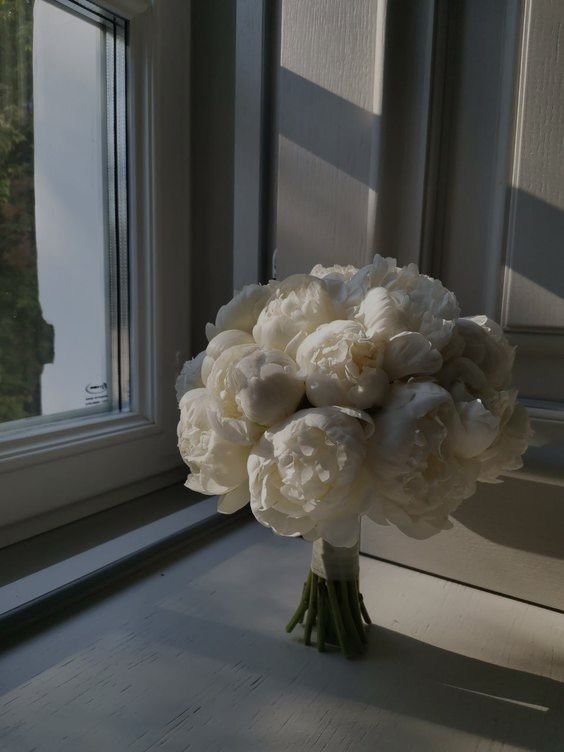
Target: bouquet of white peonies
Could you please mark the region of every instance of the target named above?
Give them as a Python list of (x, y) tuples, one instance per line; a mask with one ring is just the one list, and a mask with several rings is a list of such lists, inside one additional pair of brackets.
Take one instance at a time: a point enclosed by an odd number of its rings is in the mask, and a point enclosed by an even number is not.
[(185, 364), (176, 384), (181, 416), (178, 431), (180, 453), (191, 470), (185, 485), (198, 492), (219, 496), (218, 510), (232, 514), (249, 502), (257, 520), (282, 536), (301, 536), (313, 542), (312, 564), (298, 608), (288, 625), (288, 632), (305, 619), (305, 642), (309, 645), (314, 627), (320, 651), (329, 643), (338, 645), (347, 656), (360, 652), (366, 639), (362, 620), (370, 622), (358, 588), (360, 519), (364, 514), (379, 524), (393, 524), (410, 537), (425, 538), (450, 527), (449, 514), (476, 491), (476, 482), (498, 482), (501, 473), (521, 467), (521, 457), (532, 435), (527, 414), (510, 383), (514, 352), (497, 324), (485, 316), (461, 317), (456, 297), (438, 281), (420, 273), (414, 264), (398, 268), (395, 260), (377, 255), (369, 266), (315, 266), (309, 274), (299, 274), (263, 285), (248, 285), (218, 312), (215, 323), (205, 327), (209, 343), (205, 351)]

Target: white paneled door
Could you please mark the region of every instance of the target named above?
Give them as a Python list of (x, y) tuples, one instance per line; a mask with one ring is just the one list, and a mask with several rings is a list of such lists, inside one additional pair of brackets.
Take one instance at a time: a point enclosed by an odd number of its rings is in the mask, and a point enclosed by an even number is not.
[(414, 260), (458, 294), (465, 316), (483, 312), (499, 320), (518, 349), (515, 380), (531, 411), (539, 445), (528, 450), (524, 469), (499, 485), (485, 485), (455, 513), (455, 529), (427, 541), (412, 541), (390, 527), (364, 524), (361, 546), (365, 553), (564, 610), (564, 173), (564, 4), (543, 0), (459, 0), (411, 3), (387, 0), (340, 3), (282, 0), (280, 57), (277, 80), (278, 140), (276, 242), (279, 275), (308, 270), (315, 262), (364, 264), (375, 250), (405, 262)]

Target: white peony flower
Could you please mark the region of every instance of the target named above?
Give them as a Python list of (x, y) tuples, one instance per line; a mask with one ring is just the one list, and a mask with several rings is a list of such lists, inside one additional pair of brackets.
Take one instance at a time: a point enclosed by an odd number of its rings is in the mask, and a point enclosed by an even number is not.
[(405, 331), (391, 337), (385, 350), (384, 367), (391, 381), (400, 379), (409, 376), (434, 374), (440, 370), (443, 361), (440, 353), (430, 342), (426, 337), (418, 332), (411, 332)]
[(269, 426), (286, 418), (294, 412), (304, 395), (305, 387), (303, 379), (298, 375), (298, 369), (295, 361), (286, 354), (277, 350), (265, 350), (257, 348), (241, 359), (232, 369), (230, 385), (234, 399), (242, 413), (250, 420), (262, 426)]
[(386, 342), (382, 339), (369, 339), (362, 324), (357, 321), (336, 320), (319, 327), (302, 342), (298, 349), (296, 357), (301, 373), (305, 377), (307, 398), (314, 406), (336, 405), (351, 406), (361, 409), (367, 409), (382, 404), (388, 391), (388, 377), (383, 369), (384, 353)]
[[(181, 415), (178, 430), (180, 452), (192, 471), (186, 484), (198, 492), (221, 495), (219, 511), (234, 511), (250, 500), (256, 519), (281, 534), (324, 540), (336, 547), (352, 547), (358, 542), (359, 518), (364, 514), (383, 524), (393, 523), (409, 536), (425, 538), (451, 526), (448, 515), (475, 490), (477, 481), (497, 482), (501, 473), (518, 468), (532, 434), (526, 409), (516, 402), (517, 391), (510, 388), (514, 352), (497, 324), (484, 316), (461, 318), (457, 299), (441, 282), (420, 273), (416, 265), (398, 267), (395, 259), (375, 256), (372, 263), (360, 269), (353, 266), (314, 266), (310, 274), (300, 274), (264, 286), (248, 285), (218, 312), (215, 323), (206, 326), (209, 343), (205, 352), (185, 363), (176, 385)], [(305, 397), (314, 407), (296, 412)]]
[(450, 392), (455, 400), (460, 401), (468, 400), (475, 396), (486, 393), (488, 386), (487, 380), (483, 372), (474, 362), (467, 358), (461, 357), (457, 357), (448, 361), (437, 375), (437, 379), (438, 383)]
[[(349, 312), (349, 318), (359, 318), (365, 325), (369, 334), (385, 326), (388, 336), (405, 331), (419, 332), (427, 338), (436, 349), (441, 350), (448, 345), (454, 328), (454, 320), (458, 317), (460, 310), (454, 294), (445, 288), (440, 281), (419, 273), (417, 266), (412, 264), (402, 268), (397, 267), (395, 259), (386, 258), (376, 255), (372, 264), (360, 270), (347, 284), (347, 305)], [(388, 295), (376, 290), (384, 289)], [(397, 310), (393, 314), (394, 306)]]
[(474, 493), (478, 469), (478, 462), (455, 456), (455, 443), (448, 429), (456, 409), (449, 393), (433, 382), (414, 382), (392, 385), (389, 402), (374, 417), (374, 433), (368, 441), (367, 464), (372, 474), (375, 486), (376, 500), (368, 513), (371, 518), (380, 523), (392, 522), (408, 535), (418, 538), (425, 538), (451, 526), (448, 516), (462, 501)]
[(347, 284), (354, 275), (359, 271), (357, 267), (350, 265), (345, 266), (339, 265), (334, 265), (329, 267), (325, 267), (320, 264), (316, 264), (311, 270), (310, 275), (318, 278), (323, 279), (332, 298), (341, 305), (346, 303), (348, 295), (348, 288)]
[(202, 366), (205, 356), (205, 352), (202, 352), (190, 360), (185, 362), (175, 384), (175, 387), (178, 403), (183, 395), (190, 390), (204, 386), (202, 379)]
[(210, 408), (214, 408), (214, 399), (205, 388), (196, 388), (186, 393), (180, 401), (180, 420), (178, 426), (178, 444), (181, 456), (192, 472), (186, 482), (187, 486), (197, 492), (221, 496), (218, 505), (218, 510), (227, 513), (234, 512), (248, 502), (249, 498), (247, 470), (246, 466), (250, 447), (225, 441), (214, 429), (210, 417)]
[(207, 323), (206, 328), (206, 335), (209, 341), (221, 331), (238, 329), (251, 334), (258, 317), (277, 285), (275, 281), (270, 281), (267, 285), (251, 284), (246, 286), (240, 291), (236, 293), (232, 300), (220, 308), (217, 314), (215, 324)]
[(472, 362), (481, 369), (490, 387), (499, 390), (508, 388), (511, 382), (511, 376), (515, 355), (515, 348), (511, 346), (503, 334), (502, 328), (486, 316), (477, 316), (473, 317), (461, 318), (456, 322), (456, 333), (462, 338), (464, 345), (461, 356)]
[(376, 253), (372, 263), (365, 266), (358, 270), (348, 281), (346, 285), (347, 289), (347, 304), (351, 309), (360, 304), (369, 290), (379, 287), (390, 288), (393, 284), (401, 270), (397, 265), (396, 259), (392, 258), (385, 258)]
[(460, 314), (460, 308), (454, 294), (442, 285), (441, 281), (419, 273), (417, 266), (413, 263), (401, 269), (390, 290), (400, 290), (408, 295), (404, 300), (403, 310), (407, 320), (408, 329), (419, 332), (428, 338), (435, 347), (440, 350), (448, 345), (454, 329), (454, 322)]
[(500, 419), (488, 410), (481, 399), (474, 399), (454, 403), (455, 408), (448, 422), (449, 436), (453, 452), (457, 457), (469, 459), (478, 458), (491, 446), (498, 436), (500, 428)]
[(274, 293), (260, 314), (253, 330), (253, 335), (257, 343), (267, 349), (275, 349), (285, 351), (294, 358), (299, 345), (304, 338), (322, 324), (342, 317), (342, 308), (332, 295), (328, 283), (316, 277), (304, 274), (298, 274), (289, 277), (278, 285)]
[(219, 411), (216, 416), (218, 425), (217, 430), (228, 439), (248, 443), (256, 441), (266, 426), (279, 422), (295, 411), (304, 394), (305, 388), (303, 379), (299, 377), (296, 363), (285, 353), (275, 350), (263, 350), (255, 344), (233, 346), (223, 352), (215, 362), (207, 379), (207, 387), (215, 397)]
[(357, 543), (359, 531), (359, 516), (365, 512), (370, 502), (371, 492), (368, 473), (365, 467), (366, 433), (362, 420), (371, 428), (371, 419), (360, 411), (342, 410), (336, 407), (326, 407), (299, 411), (288, 419), (266, 431), (249, 456), (248, 467), (252, 511), (260, 522), (282, 535), (302, 535), (309, 540), (321, 538), (335, 546), (351, 547)]
[(430, 337), (417, 331), (419, 324), (408, 314), (411, 304), (407, 293), (396, 290), (389, 291), (383, 287), (376, 287), (369, 290), (354, 313), (354, 318), (362, 323), (368, 336), (375, 339), (384, 338), (390, 340), (387, 347), (384, 367), (392, 381), (412, 375), (433, 374), (440, 370), (442, 363), (442, 356), (432, 342)]
[(241, 330), (226, 330), (221, 332), (212, 338), (207, 346), (201, 368), (201, 377), (204, 387), (207, 383), (207, 380), (214, 364), (218, 357), (226, 350), (236, 345), (240, 345), (255, 344), (253, 337), (248, 333)]
[(497, 438), (479, 457), (480, 463), (479, 481), (493, 483), (499, 482), (499, 475), (505, 472), (518, 469), (523, 465), (522, 457), (533, 436), (527, 411), (523, 405), (517, 402), (517, 390), (511, 389), (497, 392), (491, 392), (484, 400), (489, 410), (498, 418), (500, 425)]
[(376, 287), (369, 290), (354, 313), (353, 318), (361, 322), (368, 336), (372, 338), (384, 338), (388, 339), (407, 330), (407, 322), (402, 310), (403, 296), (397, 293), (391, 293), (383, 287)]
[(224, 439), (237, 443), (248, 445), (255, 444), (265, 428), (249, 419), (243, 412), (237, 399), (239, 382), (236, 371), (241, 359), (259, 349), (256, 344), (231, 346), (221, 354), (214, 363), (207, 378), (206, 387), (215, 399), (209, 410), (214, 428)]

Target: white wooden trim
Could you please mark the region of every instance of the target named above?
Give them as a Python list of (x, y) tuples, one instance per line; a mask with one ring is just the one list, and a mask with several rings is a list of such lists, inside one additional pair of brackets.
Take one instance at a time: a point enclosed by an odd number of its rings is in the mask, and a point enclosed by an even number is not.
[(564, 611), (564, 561), (562, 557), (562, 528), (564, 524), (564, 506), (562, 502), (562, 486), (551, 483), (539, 484), (537, 473), (535, 478), (524, 477), (506, 478), (502, 484), (480, 484), (476, 496), (464, 502), (453, 514), (454, 527), (426, 540), (417, 540), (404, 535), (394, 525), (383, 526), (364, 518), (361, 531), (361, 552), (393, 561), (473, 585)]
[[(217, 514), (217, 499), (199, 496), (177, 484), (131, 501), (122, 509), (109, 509), (102, 513), (35, 537), (0, 551), (0, 628), (5, 617), (35, 605), (40, 601), (48, 607), (48, 598), (73, 585), (88, 586), (89, 579), (103, 571), (113, 570), (115, 566), (143, 553), (149, 557), (151, 549), (188, 532), (190, 528), (202, 522), (226, 518)], [(129, 522), (126, 530), (123, 524), (125, 513)], [(160, 516), (154, 515), (160, 504), (162, 510)]]
[(98, 415), (87, 420), (63, 421), (35, 432), (34, 438), (20, 434), (0, 443), (0, 530), (17, 529), (20, 537), (26, 537), (25, 520), (32, 520), (28, 529), (38, 533), (38, 520), (48, 526), (75, 518), (77, 507), (84, 515), (115, 503), (114, 489), (129, 489), (132, 496), (153, 479), (165, 484), (171, 482), (169, 474), (182, 472), (176, 445), (177, 406), (174, 391), (174, 378), (190, 351), (189, 281), (189, 219), (186, 208), (189, 204), (189, 37), (190, 5), (182, 0), (158, 0), (144, 13), (135, 17), (129, 24), (129, 99), (130, 235), (132, 354), (132, 412), (120, 415)]
[(421, 0), (417, 3), (389, 3), (387, 9), (385, 54), (383, 61), (383, 73), (382, 134), (380, 148), (379, 194), (377, 198), (375, 251), (396, 257), (402, 265), (412, 262), (425, 266), (424, 239), (424, 224), (426, 205), (426, 187), (429, 180), (431, 119), (433, 106), (437, 104), (433, 98), (434, 60), (436, 55), (438, 12), (436, 0)]
[[(40, 535), (46, 531), (51, 531), (88, 517), (105, 511), (129, 501), (163, 489), (174, 484), (180, 483), (185, 480), (186, 474), (182, 466), (160, 474), (154, 475), (142, 480), (113, 489), (97, 496), (91, 497), (37, 514), (0, 528), (0, 549), (10, 546), (26, 539)], [(0, 559), (2, 554), (0, 550)]]
[(262, 281), (263, 227), (262, 182), (264, 143), (265, 134), (263, 105), (265, 93), (265, 56), (264, 41), (268, 19), (265, 0), (239, 0), (236, 4), (235, 116), (234, 171), (233, 277), (233, 286), (235, 291), (247, 284)]
[[(377, 236), (377, 227), (379, 191), (380, 180), (378, 175), (381, 159), (381, 126), (377, 126), (374, 120), (371, 143), (368, 193), (367, 198), (366, 231), (365, 262), (370, 263), (375, 253), (379, 251)], [(387, 11), (387, 2), (377, 2), (375, 25), (375, 37), (374, 58), (372, 65), (374, 72), (380, 71), (382, 75), (374, 74), (371, 112), (381, 118), (382, 114), (385, 60), (386, 17)]]

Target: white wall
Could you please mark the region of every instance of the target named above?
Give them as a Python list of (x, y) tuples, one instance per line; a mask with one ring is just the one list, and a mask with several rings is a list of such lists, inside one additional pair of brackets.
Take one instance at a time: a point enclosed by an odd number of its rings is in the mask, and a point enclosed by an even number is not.
[(374, 254), (380, 141), (385, 0), (364, 0), (356, 2), (328, 2), (324, 0), (283, 0), (281, 11), (281, 43), (278, 76), (278, 116), (279, 120), (277, 186), (277, 264), (279, 277), (309, 270), (314, 263), (365, 263)]

